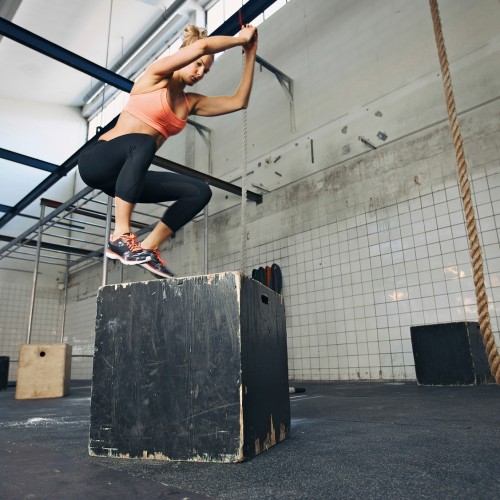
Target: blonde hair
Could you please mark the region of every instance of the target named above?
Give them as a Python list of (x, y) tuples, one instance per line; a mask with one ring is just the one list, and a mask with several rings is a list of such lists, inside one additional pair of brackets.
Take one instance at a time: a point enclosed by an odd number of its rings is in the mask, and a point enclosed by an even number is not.
[(189, 23), (184, 29), (182, 35), (183, 40), (181, 48), (190, 45), (198, 40), (202, 39), (207, 37), (207, 30), (196, 26)]

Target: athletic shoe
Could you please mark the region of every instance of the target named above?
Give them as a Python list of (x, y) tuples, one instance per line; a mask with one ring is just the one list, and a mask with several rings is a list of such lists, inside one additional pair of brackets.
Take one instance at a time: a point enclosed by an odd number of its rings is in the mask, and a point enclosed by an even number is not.
[(166, 278), (171, 278), (175, 276), (173, 272), (169, 269), (166, 262), (162, 258), (158, 250), (156, 249), (143, 249), (149, 252), (152, 256), (151, 260), (147, 263), (141, 264), (141, 266), (154, 274)]
[(133, 233), (126, 233), (114, 241), (109, 240), (106, 252), (106, 256), (111, 259), (120, 260), (123, 265), (131, 265), (142, 264), (151, 260), (153, 256), (152, 252), (144, 249), (140, 245), (136, 240), (137, 239), (137, 235)]

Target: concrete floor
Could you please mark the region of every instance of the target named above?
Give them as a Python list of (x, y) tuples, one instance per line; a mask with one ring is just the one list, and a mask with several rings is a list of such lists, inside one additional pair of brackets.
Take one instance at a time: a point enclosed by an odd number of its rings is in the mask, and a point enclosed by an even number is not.
[(487, 499), (500, 498), (500, 386), (489, 384), (476, 387), (420, 387), (413, 383), (354, 382), (334, 383), (293, 383), (306, 389), (306, 393), (291, 395), (292, 431), (288, 439), (252, 460), (239, 464), (224, 464), (148, 461), (90, 457), (87, 453), (90, 397), (90, 383), (73, 383), (70, 395), (62, 399), (14, 400), (15, 388), (0, 391), (0, 499), (15, 499), (186, 498), (256, 499), (419, 498)]

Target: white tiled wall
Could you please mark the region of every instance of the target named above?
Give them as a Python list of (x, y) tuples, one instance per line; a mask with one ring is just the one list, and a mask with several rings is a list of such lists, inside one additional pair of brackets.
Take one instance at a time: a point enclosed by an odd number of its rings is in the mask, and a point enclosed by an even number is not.
[[(251, 208), (252, 220), (249, 226), (249, 274), (254, 267), (276, 263), (282, 267), (287, 324), (290, 378), (321, 380), (394, 379), (415, 379), (414, 363), (410, 336), (410, 326), (463, 321), (477, 321), (476, 299), (463, 212), (452, 151), (446, 138), (449, 133), (447, 126), (439, 126), (430, 133), (418, 134), (392, 147), (395, 156), (381, 150), (309, 177), (266, 196), (263, 206)], [(483, 245), (484, 269), (492, 327), (498, 344), (500, 284), (500, 156), (496, 145), (496, 159), (475, 154), (469, 163), (479, 228)], [(221, 249), (237, 247), (239, 239), (238, 212), (236, 208), (233, 215), (221, 214), (222, 222), (216, 223), (218, 244), (211, 245), (211, 272), (239, 268), (239, 250), (226, 254)], [(360, 181), (350, 175), (337, 175), (335, 188), (327, 181), (342, 167), (347, 174), (355, 164), (365, 171), (364, 189), (359, 192), (354, 185)], [(433, 136), (434, 143), (442, 147), (424, 148), (426, 135)], [(480, 132), (467, 144), (474, 151)], [(498, 146), (500, 132), (489, 138)], [(281, 201), (293, 199), (293, 206), (286, 206)]]

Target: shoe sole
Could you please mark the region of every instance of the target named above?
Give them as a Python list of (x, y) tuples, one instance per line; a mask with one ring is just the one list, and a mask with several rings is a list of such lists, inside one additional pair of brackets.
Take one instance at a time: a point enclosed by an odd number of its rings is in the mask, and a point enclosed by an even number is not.
[(135, 261), (126, 260), (121, 256), (109, 250), (106, 250), (106, 257), (113, 260), (118, 260), (124, 265), (140, 265), (148, 262), (151, 260), (151, 256), (148, 256), (143, 259)]
[(155, 269), (150, 267), (147, 263), (143, 263), (145, 264), (140, 264), (141, 266), (142, 267), (148, 271), (158, 276), (165, 278), (173, 278), (176, 276), (170, 275), (166, 275), (162, 273), (161, 273)]

